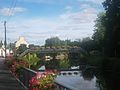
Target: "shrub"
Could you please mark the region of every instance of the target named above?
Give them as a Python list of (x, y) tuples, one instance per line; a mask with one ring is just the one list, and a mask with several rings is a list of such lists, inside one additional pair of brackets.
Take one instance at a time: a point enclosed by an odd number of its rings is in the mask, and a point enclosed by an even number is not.
[(40, 61), (36, 54), (35, 53), (31, 54), (29, 53), (22, 58), (29, 63), (29, 68), (36, 69), (38, 66), (38, 62)]
[(7, 58), (7, 60), (5, 62), (14, 75), (18, 77), (20, 73), (22, 67), (28, 67), (29, 66), (28, 62), (27, 62), (24, 60), (19, 59), (15, 58), (17, 59), (13, 58)]
[(43, 73), (38, 72), (36, 75), (37, 76), (32, 77), (32, 79), (30, 81), (30, 85), (28, 90), (54, 90), (55, 86), (54, 82), (56, 75), (57, 74), (51, 71), (47, 71)]

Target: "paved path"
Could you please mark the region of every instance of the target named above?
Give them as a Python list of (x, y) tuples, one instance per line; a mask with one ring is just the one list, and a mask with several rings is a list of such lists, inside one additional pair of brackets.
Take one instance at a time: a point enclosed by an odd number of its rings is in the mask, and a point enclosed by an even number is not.
[(22, 86), (15, 78), (10, 72), (6, 66), (4, 64), (4, 59), (0, 58), (0, 90), (25, 90)]

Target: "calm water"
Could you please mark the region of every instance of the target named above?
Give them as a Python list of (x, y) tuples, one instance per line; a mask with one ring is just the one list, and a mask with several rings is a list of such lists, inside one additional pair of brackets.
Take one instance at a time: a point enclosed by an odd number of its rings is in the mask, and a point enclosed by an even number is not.
[[(63, 71), (61, 72), (62, 74), (57, 76), (59, 77), (56, 78), (56, 82), (57, 82), (62, 85), (72, 89), (73, 90), (120, 90), (119, 88), (120, 84), (119, 86), (120, 82), (119, 84), (118, 80), (119, 82), (118, 77), (110, 76), (113, 74), (109, 74), (109, 73), (105, 75), (104, 74), (104, 79), (103, 77), (100, 73), (93, 69), (86, 69), (88, 70), (79, 71), (75, 71), (74, 72), (78, 72), (77, 76), (76, 74), (75, 76), (74, 73), (72, 74), (68, 74), (68, 73), (72, 73), (73, 71)], [(66, 74), (63, 75), (63, 73), (66, 73)]]
[[(56, 82), (57, 82), (62, 85), (67, 87), (73, 90), (100, 90), (99, 86), (97, 82), (97, 78), (92, 74), (92, 72), (87, 73), (89, 72), (86, 73), (85, 71), (84, 73), (81, 71), (62, 71), (61, 73), (63, 74), (57, 76), (59, 77), (56, 78)], [(77, 72), (77, 75), (73, 73), (76, 72)], [(71, 73), (73, 74), (68, 74)], [(63, 75), (64, 74), (66, 75)], [(86, 74), (88, 75), (85, 75)]]

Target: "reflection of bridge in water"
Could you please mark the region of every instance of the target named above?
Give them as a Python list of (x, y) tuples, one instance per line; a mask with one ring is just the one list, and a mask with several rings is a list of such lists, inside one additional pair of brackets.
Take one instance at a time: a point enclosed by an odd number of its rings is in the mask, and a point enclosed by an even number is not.
[(63, 49), (48, 49), (44, 48), (46, 49), (36, 49), (38, 50), (34, 49), (28, 49), (23, 52), (20, 56), (21, 57), (22, 57), (27, 54), (30, 53), (36, 53), (37, 52), (45, 54), (50, 53), (60, 53), (64, 52), (69, 53), (77, 53), (81, 52), (86, 54), (86, 51), (81, 48), (77, 48)]

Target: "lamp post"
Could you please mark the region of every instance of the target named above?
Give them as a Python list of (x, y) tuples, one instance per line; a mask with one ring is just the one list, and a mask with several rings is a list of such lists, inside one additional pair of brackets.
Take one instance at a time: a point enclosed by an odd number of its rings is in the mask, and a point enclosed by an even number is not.
[(5, 35), (5, 43), (4, 41), (5, 49), (5, 61), (6, 59), (6, 21), (4, 21), (4, 25)]

